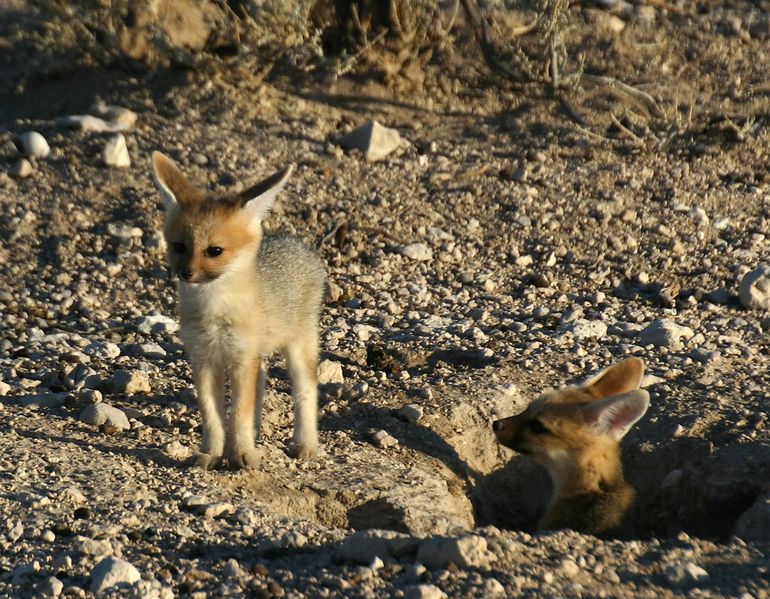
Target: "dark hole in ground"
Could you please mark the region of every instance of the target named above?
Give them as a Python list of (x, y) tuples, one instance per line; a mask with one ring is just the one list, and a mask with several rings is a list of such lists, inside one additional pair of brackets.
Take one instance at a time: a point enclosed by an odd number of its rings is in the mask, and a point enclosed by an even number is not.
[[(688, 438), (673, 441), (661, 448), (644, 450), (638, 447), (623, 448), (624, 476), (636, 491), (636, 499), (618, 536), (624, 538), (668, 538), (683, 532), (695, 537), (723, 541), (735, 534), (737, 520), (762, 494), (770, 476), (770, 448), (748, 445), (715, 450), (709, 440)], [(472, 495), (477, 525), (493, 525), (507, 529), (534, 531), (551, 497), (552, 487), (546, 470), (525, 457), (516, 455), (502, 468), (477, 478)]]

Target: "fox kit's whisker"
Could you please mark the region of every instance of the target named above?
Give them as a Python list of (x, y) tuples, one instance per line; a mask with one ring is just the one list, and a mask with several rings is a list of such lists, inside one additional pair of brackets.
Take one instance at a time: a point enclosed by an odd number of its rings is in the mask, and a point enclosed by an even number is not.
[[(152, 156), (154, 176), (166, 209), (164, 233), (167, 242), (170, 270), (179, 277), (180, 335), (191, 358), (202, 422), (202, 442), (195, 463), (205, 467), (218, 466), (225, 456), (235, 468), (256, 465), (255, 436), (260, 430), (265, 381), (262, 357), (279, 350), (285, 355), (292, 383), (295, 419), (292, 451), (301, 458), (313, 458), (317, 449), (317, 397), (318, 323), (325, 282), (324, 270), (317, 256), (295, 238), (283, 236), (263, 236), (262, 223), (294, 168), (290, 166), (236, 195), (214, 196), (191, 184), (171, 160), (156, 151)], [(224, 395), (225, 372), (229, 375), (233, 395), (228, 418)]]
[(644, 369), (642, 359), (630, 358), (609, 368), (582, 385), (546, 392), (534, 400), (521, 414), (493, 422), (493, 429), (500, 443), (530, 457), (547, 469), (554, 485), (554, 495), (540, 523), (541, 528), (571, 528), (591, 533), (603, 532), (618, 526), (633, 500), (634, 491), (623, 478), (619, 441), (644, 414), (649, 406), (649, 393), (639, 389)]

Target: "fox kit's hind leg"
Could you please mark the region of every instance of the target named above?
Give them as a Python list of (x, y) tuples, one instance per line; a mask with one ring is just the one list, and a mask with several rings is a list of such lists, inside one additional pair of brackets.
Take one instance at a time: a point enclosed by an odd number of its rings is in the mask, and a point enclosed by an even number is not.
[(317, 398), (318, 388), (317, 373), (318, 351), (317, 335), (313, 334), (298, 342), (289, 346), (285, 352), (285, 356), (291, 381), (294, 410), (294, 430), (291, 451), (293, 456), (303, 460), (311, 459), (316, 456), (318, 444), (317, 421)]
[(225, 441), (224, 421), (225, 417), (224, 388), (224, 375), (223, 370), (208, 362), (202, 361), (193, 363), (193, 372), (198, 401), (202, 422), (202, 439), (199, 452), (193, 456), (193, 463), (205, 469), (218, 468), (221, 464)]
[(257, 465), (258, 455), (255, 446), (255, 410), (259, 395), (257, 387), (261, 369), (259, 355), (241, 361), (234, 366), (231, 373), (232, 401), (225, 453), (230, 462), (231, 466), (238, 468), (253, 467)]
[(258, 373), (256, 404), (255, 425), (256, 439), (262, 438), (261, 437), (262, 415), (264, 402), (264, 396), (266, 384), (266, 373), (264, 361), (261, 361)]

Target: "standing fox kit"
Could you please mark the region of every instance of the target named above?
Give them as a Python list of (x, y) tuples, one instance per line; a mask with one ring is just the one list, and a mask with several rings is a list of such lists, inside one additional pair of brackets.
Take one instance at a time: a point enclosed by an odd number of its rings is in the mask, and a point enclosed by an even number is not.
[[(317, 375), (319, 318), (326, 278), (320, 259), (293, 237), (263, 235), (262, 222), (292, 172), (292, 165), (238, 194), (215, 196), (189, 182), (174, 162), (157, 151), (152, 156), (155, 180), (166, 209), (164, 230), (170, 270), (179, 277), (180, 334), (190, 358), (202, 421), (202, 441), (194, 462), (206, 469), (220, 466), (225, 458), (236, 468), (256, 466), (255, 433), (260, 427), (265, 381), (262, 357), (278, 350), (285, 356), (291, 381), (294, 411), (293, 455), (304, 460), (315, 456), (317, 449)], [(230, 379), (232, 396), (228, 419), (225, 401), (225, 377)]]
[(547, 469), (554, 486), (554, 495), (538, 527), (545, 529), (571, 528), (583, 532), (595, 534), (617, 527), (633, 500), (635, 490), (625, 481), (622, 471), (619, 442), (629, 430), (645, 413), (649, 404), (649, 393), (639, 389), (644, 370), (643, 360), (629, 357), (595, 376), (582, 385), (547, 391), (534, 400), (521, 414), (493, 422), (493, 430), (500, 443), (530, 457)]

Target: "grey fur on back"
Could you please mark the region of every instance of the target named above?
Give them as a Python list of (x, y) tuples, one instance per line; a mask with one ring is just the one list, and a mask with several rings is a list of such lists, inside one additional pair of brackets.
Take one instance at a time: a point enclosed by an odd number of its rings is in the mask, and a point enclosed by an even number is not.
[(264, 236), (257, 257), (257, 274), (261, 290), (271, 309), (279, 311), (285, 318), (298, 319), (297, 325), (310, 324), (316, 325), (326, 289), (326, 273), (320, 258), (301, 241), (295, 237), (283, 234)]

